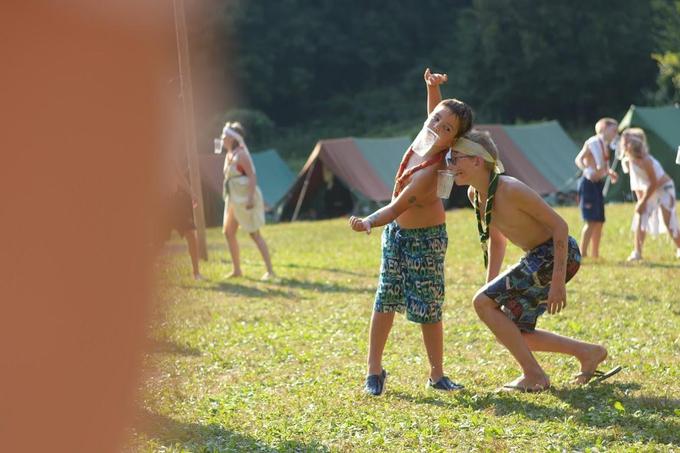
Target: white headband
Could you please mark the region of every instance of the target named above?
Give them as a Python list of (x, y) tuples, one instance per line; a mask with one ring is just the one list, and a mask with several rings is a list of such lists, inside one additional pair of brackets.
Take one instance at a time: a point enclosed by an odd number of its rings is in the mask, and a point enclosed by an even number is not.
[(225, 126), (222, 133), (222, 139), (224, 139), (227, 135), (232, 137), (232, 138), (236, 139), (241, 146), (245, 146), (243, 137), (237, 132), (229, 127), (230, 126)]
[(452, 149), (468, 156), (476, 156), (480, 157), (487, 162), (494, 164), (494, 171), (499, 174), (504, 173), (504, 167), (500, 159), (494, 157), (481, 145), (471, 140), (461, 137), (455, 142), (451, 148)]

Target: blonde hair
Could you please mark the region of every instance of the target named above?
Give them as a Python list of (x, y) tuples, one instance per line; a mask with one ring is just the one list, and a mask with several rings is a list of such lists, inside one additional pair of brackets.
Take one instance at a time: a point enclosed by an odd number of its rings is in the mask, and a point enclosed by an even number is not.
[(224, 128), (228, 128), (233, 130), (239, 134), (244, 140), (245, 138), (245, 130), (241, 123), (236, 121), (232, 121), (234, 122), (226, 122), (224, 126)]
[[(477, 129), (472, 129), (463, 136), (465, 138), (478, 144), (484, 148), (495, 160), (499, 160), (499, 151), (489, 132)], [(490, 171), (494, 171), (496, 163), (484, 161), (485, 168)]]
[(595, 126), (595, 130), (596, 134), (600, 134), (604, 132), (609, 126), (616, 126), (619, 124), (618, 123), (615, 119), (607, 117), (604, 117), (597, 121), (596, 125)]
[(631, 149), (631, 153), (634, 157), (639, 158), (643, 157), (648, 151), (648, 147), (646, 135), (643, 129), (635, 127), (626, 129), (622, 134), (622, 138), (624, 139), (626, 144), (630, 144)]

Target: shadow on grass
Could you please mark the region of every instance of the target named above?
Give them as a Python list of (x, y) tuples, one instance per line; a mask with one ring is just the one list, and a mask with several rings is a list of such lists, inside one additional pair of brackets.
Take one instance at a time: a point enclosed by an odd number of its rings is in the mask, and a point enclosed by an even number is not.
[(199, 349), (165, 340), (157, 340), (153, 339), (148, 341), (148, 344), (146, 350), (147, 353), (160, 353), (181, 355), (188, 356), (198, 356), (203, 355)]
[(164, 446), (204, 452), (230, 451), (249, 452), (254, 451), (267, 453), (282, 452), (329, 452), (328, 448), (316, 442), (309, 444), (293, 441), (283, 441), (275, 447), (269, 445), (256, 439), (224, 428), (217, 424), (187, 423), (175, 420), (166, 416), (143, 410), (139, 416), (135, 428), (138, 433), (143, 434), (148, 438), (156, 440)]
[(279, 277), (277, 279), (265, 282), (261, 282), (262, 285), (254, 286), (245, 285), (230, 281), (224, 281), (206, 286), (176, 285), (179, 288), (191, 290), (199, 290), (220, 292), (234, 295), (257, 298), (260, 297), (280, 297), (290, 299), (305, 299), (292, 290), (306, 290), (315, 291), (321, 293), (343, 293), (370, 294), (374, 292), (374, 288), (368, 288), (364, 286), (350, 286), (339, 284), (335, 282), (323, 282)]
[(276, 267), (284, 267), (296, 269), (314, 270), (319, 271), (335, 273), (356, 276), (361, 277), (365, 277), (367, 276), (365, 272), (360, 272), (343, 269), (331, 268), (315, 266), (301, 265), (293, 263), (288, 264), (281, 264)]
[(290, 291), (285, 291), (281, 289), (266, 287), (257, 287), (245, 285), (229, 281), (223, 281), (207, 286), (176, 285), (178, 287), (184, 289), (209, 291), (225, 293), (232, 295), (235, 295), (255, 298), (266, 297), (296, 298), (299, 296)]
[(619, 436), (624, 435), (643, 441), (680, 446), (680, 399), (628, 395), (629, 391), (638, 390), (642, 387), (635, 383), (604, 383), (594, 387), (552, 388), (548, 393), (567, 404), (570, 408), (550, 407), (533, 402), (532, 395), (509, 394), (504, 392), (473, 395), (465, 391), (448, 396), (416, 396), (398, 392), (390, 392), (397, 398), (418, 404), (427, 404), (439, 407), (454, 409), (461, 406), (465, 406), (476, 411), (492, 409), (496, 416), (519, 415), (538, 422), (571, 418), (576, 423), (594, 428), (606, 428), (617, 425), (621, 432)]

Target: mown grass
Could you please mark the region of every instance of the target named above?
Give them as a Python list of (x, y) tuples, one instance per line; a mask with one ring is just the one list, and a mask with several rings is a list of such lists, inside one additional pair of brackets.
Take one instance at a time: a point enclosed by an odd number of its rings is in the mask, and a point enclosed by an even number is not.
[[(383, 362), (390, 375), (385, 396), (370, 399), (362, 394), (368, 328), (380, 259), (379, 230), (370, 236), (350, 232), (345, 220), (269, 225), (262, 230), (271, 248), (279, 282), (259, 282), (264, 267), (250, 239), (240, 236), (245, 279), (224, 280), (231, 264), (219, 230), (209, 231), (210, 262), (202, 264), (206, 281), (195, 283), (190, 277), (188, 258), (179, 241), (170, 245), (182, 252), (166, 255), (162, 269), (159, 313), (149, 332), (154, 344), (146, 359), (147, 374), (139, 396), (140, 417), (130, 439), (129, 450), (173, 452), (267, 451), (680, 451), (680, 304), (680, 263), (673, 258), (673, 248), (667, 239), (648, 240), (644, 263), (624, 263), (631, 248), (630, 220), (632, 205), (609, 205), (600, 262), (586, 261), (568, 288), (568, 308), (557, 316), (544, 315), (540, 327), (606, 345), (611, 355), (607, 365), (625, 365), (624, 372), (597, 387), (577, 388), (568, 383), (578, 364), (565, 356), (538, 354), (554, 385), (553, 391), (537, 395), (494, 393), (499, 385), (519, 375), (515, 363), (477, 318), (469, 301), (484, 278), (473, 213), (469, 210), (451, 211), (447, 217), (449, 240), (446, 269), (445, 340), (445, 370), (455, 380), (466, 384), (466, 391), (448, 394), (426, 391), (427, 362), (418, 326), (397, 316)], [(559, 209), (576, 237), (581, 225), (576, 208)], [(513, 263), (522, 252), (511, 246), (505, 264)]]

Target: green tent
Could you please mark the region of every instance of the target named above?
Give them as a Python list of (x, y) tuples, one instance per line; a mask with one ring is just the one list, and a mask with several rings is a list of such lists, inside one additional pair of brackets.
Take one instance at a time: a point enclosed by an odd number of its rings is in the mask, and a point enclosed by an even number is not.
[[(680, 167), (675, 162), (677, 150), (680, 145), (680, 108), (676, 106), (652, 107), (641, 107), (632, 105), (620, 123), (619, 128), (620, 132), (629, 127), (638, 127), (643, 129), (647, 136), (650, 152), (660, 163), (668, 175), (676, 182), (680, 182)], [(623, 174), (619, 165), (618, 171), (620, 178), (618, 183), (611, 185), (607, 198), (611, 201), (622, 201), (630, 195), (630, 185), (628, 175)], [(678, 183), (676, 190), (680, 189)]]

